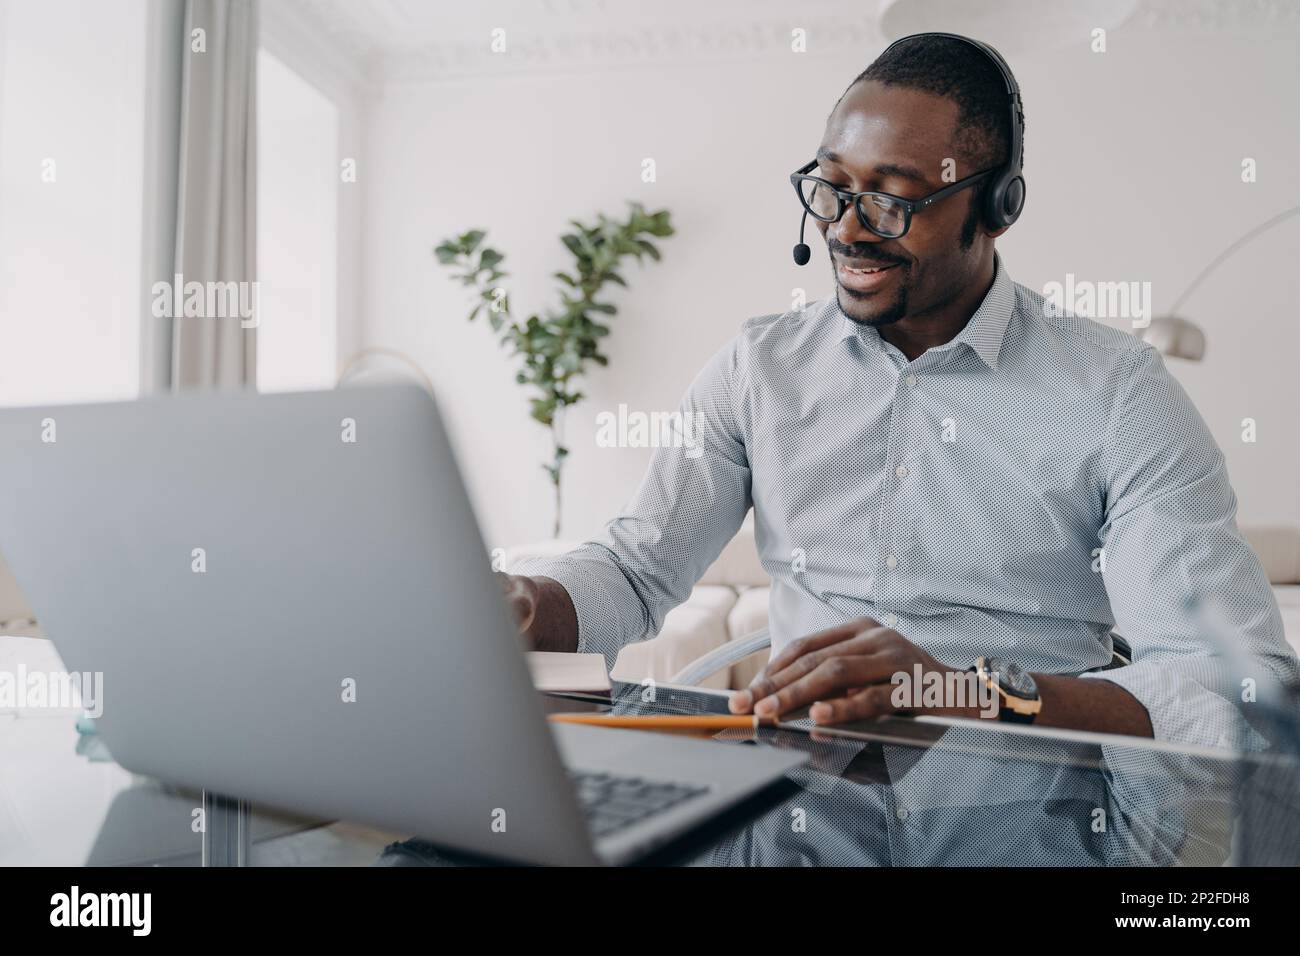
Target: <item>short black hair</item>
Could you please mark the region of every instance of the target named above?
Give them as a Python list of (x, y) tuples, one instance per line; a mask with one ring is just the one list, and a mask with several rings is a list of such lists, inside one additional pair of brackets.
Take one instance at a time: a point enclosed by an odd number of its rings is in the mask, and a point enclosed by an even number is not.
[(1006, 85), (1001, 72), (985, 53), (964, 41), (945, 36), (921, 35), (898, 42), (885, 51), (850, 84), (849, 89), (858, 83), (867, 80), (914, 89), (948, 98), (957, 104), (959, 111), (956, 147), (974, 170), (1001, 166), (1008, 161), (1011, 145), (1011, 115)]

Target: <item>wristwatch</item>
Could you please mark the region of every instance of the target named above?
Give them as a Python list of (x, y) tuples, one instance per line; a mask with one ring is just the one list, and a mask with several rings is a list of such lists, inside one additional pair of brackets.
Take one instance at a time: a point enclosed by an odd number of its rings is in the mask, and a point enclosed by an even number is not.
[(1041, 710), (1042, 705), (1037, 686), (1031, 675), (1012, 662), (1004, 659), (980, 657), (974, 669), (982, 683), (1000, 696), (999, 719), (1006, 722), (1025, 724), (1032, 724)]

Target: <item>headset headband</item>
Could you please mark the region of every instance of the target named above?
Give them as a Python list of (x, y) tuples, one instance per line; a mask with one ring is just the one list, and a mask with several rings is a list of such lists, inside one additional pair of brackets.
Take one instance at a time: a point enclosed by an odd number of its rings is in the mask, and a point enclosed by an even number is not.
[(941, 37), (961, 41), (982, 52), (994, 65), (1002, 76), (1007, 91), (1011, 113), (1011, 141), (1007, 167), (1013, 169), (1018, 175), (1023, 161), (1023, 107), (1020, 91), (1014, 76), (1002, 55), (991, 45), (962, 35), (944, 32), (923, 32), (902, 37), (892, 42), (886, 49), (885, 54), (895, 46), (906, 41), (920, 37)]

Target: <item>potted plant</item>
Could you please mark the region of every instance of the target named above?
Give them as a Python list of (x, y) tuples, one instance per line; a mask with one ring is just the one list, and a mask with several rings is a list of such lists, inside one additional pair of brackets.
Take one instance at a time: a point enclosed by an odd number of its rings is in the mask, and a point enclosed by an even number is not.
[(518, 321), (510, 307), (510, 300), (500, 283), (507, 278), (504, 253), (484, 244), (486, 232), (478, 228), (441, 242), (434, 250), (438, 262), (452, 270), (455, 279), (476, 291), (476, 303), (468, 317), (471, 322), (483, 314), (501, 344), (521, 359), (515, 382), (530, 388), (530, 417), (550, 430), (553, 456), (543, 466), (553, 486), (555, 505), (553, 535), (558, 538), (561, 529), (563, 468), (567, 454), (564, 423), (566, 410), (585, 398), (577, 386), (590, 361), (605, 366), (609, 360), (599, 346), (611, 329), (602, 320), (617, 313), (616, 306), (598, 297), (608, 284), (628, 286), (619, 270), (626, 258), (660, 260), (660, 253), (652, 239), (673, 235), (668, 210), (649, 213), (639, 204), (630, 202), (628, 216), (619, 220), (600, 214), (592, 224), (571, 219), (572, 230), (559, 237), (574, 259), (573, 268), (552, 274), (559, 284), (559, 307)]

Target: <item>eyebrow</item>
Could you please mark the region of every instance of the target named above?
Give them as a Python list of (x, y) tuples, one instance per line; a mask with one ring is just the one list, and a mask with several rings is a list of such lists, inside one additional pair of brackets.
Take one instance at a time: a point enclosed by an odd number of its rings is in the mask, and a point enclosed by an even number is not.
[[(914, 167), (889, 163), (877, 165), (873, 171), (880, 176), (900, 178), (926, 184), (930, 183), (928, 179), (919, 169)], [(839, 165), (844, 164), (841, 156), (830, 149), (823, 147), (818, 150), (816, 158), (822, 160)]]

